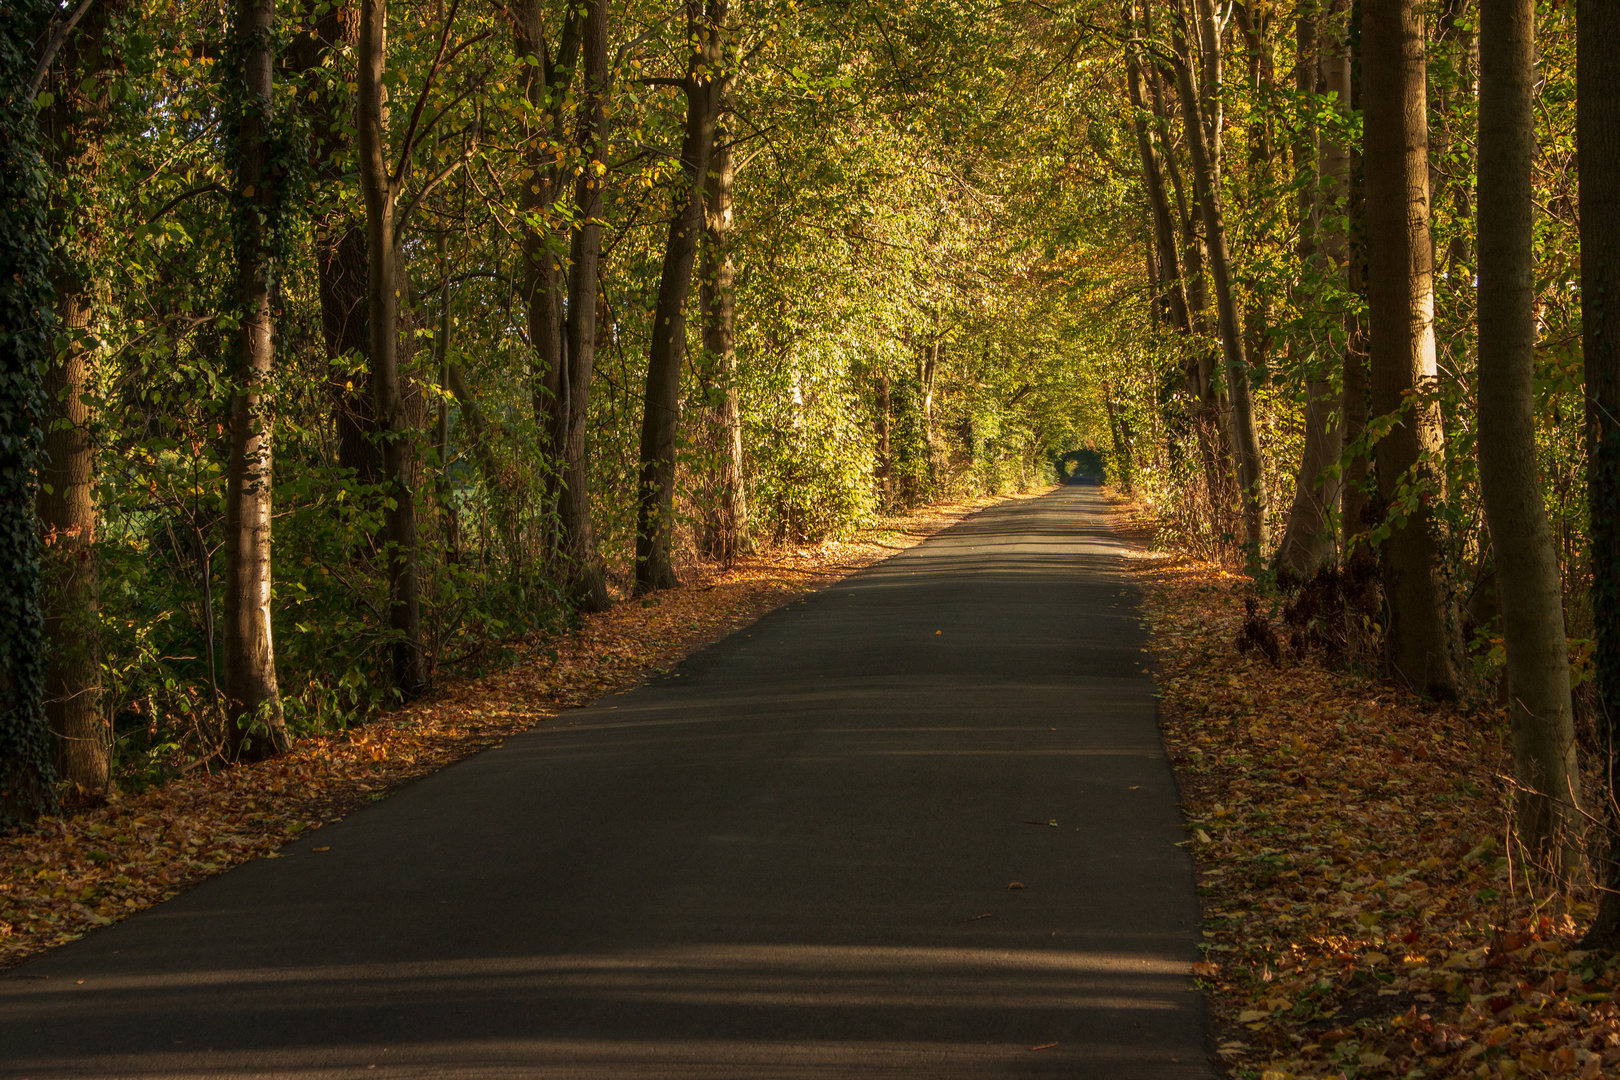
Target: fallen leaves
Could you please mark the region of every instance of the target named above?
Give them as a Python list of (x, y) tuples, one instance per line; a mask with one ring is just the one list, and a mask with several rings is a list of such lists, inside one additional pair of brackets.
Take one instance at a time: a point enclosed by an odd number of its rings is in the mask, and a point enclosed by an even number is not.
[(699, 562), (681, 566), (682, 586), (659, 595), (652, 604), (625, 603), (585, 619), (579, 630), (565, 637), (527, 641), (512, 667), (480, 679), (449, 681), (433, 696), (340, 736), (302, 739), (288, 755), (249, 766), (201, 769), (150, 790), (67, 816), (43, 819), (32, 829), (0, 837), (0, 968), (10, 966), (178, 894), (192, 885), (252, 858), (284, 858), (276, 848), (366, 805), (408, 781), (500, 744), (504, 738), (665, 670), (689, 653), (793, 599), (903, 550), (1001, 498), (981, 498), (927, 508), (890, 520), (851, 541), (773, 550), (741, 560), (729, 569)]
[(1502, 717), (1435, 706), (1363, 675), (1303, 663), (1274, 665), (1258, 653), (1240, 656), (1235, 645), (1244, 620), (1243, 581), (1215, 565), (1155, 556), (1136, 562), (1157, 657), (1165, 741), (1177, 773), (1199, 876), (1206, 959), (1192, 969), (1208, 989), (1217, 1054), (1231, 1077), (1287, 1079), (1376, 1077), (1614, 1077), (1620, 1062), (1620, 962), (1575, 948), (1578, 932), (1594, 913), (1589, 895), (1566, 900), (1527, 891), (1522, 864), (1507, 843), (1509, 754)]

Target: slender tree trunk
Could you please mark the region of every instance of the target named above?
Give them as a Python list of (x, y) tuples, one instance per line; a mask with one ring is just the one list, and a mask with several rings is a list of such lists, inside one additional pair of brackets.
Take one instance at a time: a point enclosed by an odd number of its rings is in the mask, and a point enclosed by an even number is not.
[(123, 12), (120, 0), (99, 0), (59, 51), (47, 88), (55, 100), (39, 114), (44, 153), (54, 179), (49, 218), (51, 233), (58, 243), (50, 275), (56, 295), (58, 347), (44, 373), (46, 412), (37, 506), (43, 545), (41, 597), (48, 658), (45, 692), (45, 711), (55, 742), (56, 771), (78, 797), (94, 801), (111, 787), (109, 756), (111, 730), (101, 710), (98, 626), (97, 510), (94, 497), (95, 449), (91, 435), (94, 350), (88, 338), (94, 316), (96, 287), (90, 262), (99, 253), (104, 222), (83, 208), (75, 193), (99, 183), (110, 103), (106, 85), (112, 59), (106, 48), (109, 19)]
[(891, 380), (887, 371), (880, 369), (876, 376), (877, 469), (880, 510), (884, 513), (892, 512), (894, 504), (893, 475), (893, 464), (891, 444)]
[(728, 565), (747, 549), (747, 513), (743, 477), (743, 451), (739, 393), (736, 376), (735, 321), (735, 267), (730, 248), (734, 216), (734, 164), (732, 150), (723, 133), (718, 132), (707, 180), (706, 226), (700, 286), (704, 347), (714, 374), (717, 399), (711, 420), (716, 452), (713, 489), (715, 504), (709, 511), (707, 552)]
[[(1149, 115), (1145, 99), (1140, 59), (1136, 49), (1128, 48), (1126, 53), (1129, 94), (1135, 117), (1134, 127), (1153, 229), (1151, 256), (1155, 256), (1158, 269), (1158, 280), (1162, 287), (1155, 303), (1168, 311), (1170, 324), (1184, 335), (1190, 334), (1191, 326), (1176, 248), (1175, 230), (1159, 155), (1149, 124)], [(1127, 3), (1125, 14), (1128, 29), (1134, 29), (1133, 4)]]
[[(567, 186), (560, 169), (567, 116), (565, 106), (573, 86), (584, 8), (570, 5), (554, 56), (547, 43), (545, 29), (548, 6), (543, 0), (525, 0), (515, 14), (514, 35), (517, 54), (532, 61), (523, 68), (525, 98), (540, 119), (530, 128), (521, 171), (519, 204), (522, 227), (523, 274), (521, 288), (532, 355), (531, 394), (535, 425), (541, 434), (539, 449), (550, 465), (546, 488), (546, 510), (557, 515), (555, 531), (548, 526), (546, 547), (553, 558), (572, 545), (560, 533), (562, 472), (567, 471), (561, 450), (567, 439), (567, 408), (562, 396), (565, 357), (568, 229), (554, 208)], [(559, 566), (565, 580), (570, 568)]]
[(1620, 761), (1620, 343), (1620, 200), (1620, 52), (1620, 6), (1609, 0), (1577, 0), (1577, 116), (1586, 438), (1589, 526), (1590, 604), (1594, 621), (1596, 682), (1600, 700), (1597, 714), (1604, 797), (1609, 803), (1609, 847), (1600, 870), (1599, 912), (1583, 946), (1612, 949), (1620, 946)]
[[(352, 156), (353, 99), (342, 89), (334, 90), (312, 76), (321, 71), (328, 53), (339, 63), (349, 64), (344, 47), (358, 44), (359, 9), (351, 4), (331, 7), (317, 14), (315, 4), (306, 4), (307, 31), (294, 37), (287, 51), (287, 76), (310, 83), (299, 91), (300, 110), (309, 122), (310, 173), (321, 185), (341, 185)], [(313, 220), (315, 263), (323, 336), (328, 359), (368, 357), (370, 344), (367, 316), (367, 255), (364, 223), (344, 208), (324, 211)], [(380, 466), (370, 390), (365, 372), (335, 368), (327, 387), (333, 415), (338, 465), (352, 470), (357, 481), (371, 485), (379, 480)]]
[(276, 329), (272, 312), (276, 252), (266, 222), (277, 214), (279, 172), (272, 166), (274, 0), (237, 0), (234, 46), (243, 78), (237, 135), (236, 194), (238, 201), (238, 303), (241, 309), (235, 391), (231, 403), (231, 429), (225, 517), (226, 578), (224, 592), (224, 705), (227, 719), (226, 752), (233, 759), (258, 759), (287, 750), (291, 745), (283, 721), (275, 670), (271, 623), (273, 431), (271, 408), (263, 393), (274, 367)]
[(1370, 364), (1373, 413), (1398, 419), (1375, 448), (1379, 493), (1394, 528), (1384, 547), (1385, 592), (1389, 606), (1388, 659), (1396, 674), (1416, 689), (1445, 700), (1457, 696), (1457, 625), (1442, 522), (1434, 508), (1446, 499), (1443, 435), (1438, 405), (1428, 187), (1423, 18), (1418, 0), (1363, 0), (1362, 18)]
[(604, 611), (612, 604), (606, 589), (605, 571), (598, 550), (589, 500), (587, 428), (589, 396), (594, 367), (598, 323), (597, 304), (603, 206), (602, 189), (606, 174), (607, 98), (611, 83), (607, 57), (606, 0), (587, 0), (583, 34), (586, 93), (579, 112), (580, 142), (588, 154), (588, 164), (576, 183), (577, 228), (573, 239), (568, 301), (567, 354), (561, 391), (566, 424), (560, 444), (564, 467), (559, 507), (564, 544), (563, 551), (569, 593), (577, 606), (586, 611)]
[(362, 0), (358, 53), (358, 114), (359, 172), (366, 208), (368, 271), (368, 322), (371, 358), (371, 377), (384, 477), (389, 489), (384, 518), (385, 553), (390, 581), (390, 625), (394, 633), (393, 666), (396, 689), (409, 698), (426, 688), (427, 676), (421, 640), (416, 517), (414, 504), (411, 432), (401, 388), (398, 351), (398, 298), (403, 286), (395, 232), (398, 187), (388, 168), (382, 128), (386, 39), (385, 0)]
[[(1279, 563), (1302, 577), (1335, 558), (1337, 547), (1332, 518), (1339, 505), (1340, 489), (1336, 468), (1343, 451), (1343, 427), (1340, 419), (1339, 396), (1326, 369), (1322, 348), (1312, 356), (1306, 384), (1305, 441), (1288, 523), (1278, 554)], [(1345, 157), (1342, 146), (1320, 136), (1313, 123), (1305, 123), (1295, 145), (1301, 264), (1311, 266), (1319, 291), (1342, 272), (1344, 253), (1342, 232), (1335, 234), (1323, 219), (1339, 215)], [(1335, 53), (1331, 21), (1318, 33), (1318, 7), (1306, 2), (1298, 9), (1296, 89), (1303, 99), (1318, 93), (1319, 72), (1331, 64), (1348, 74), (1348, 68)], [(1323, 78), (1329, 93), (1339, 89)]]
[(1536, 145), (1533, 113), (1535, 0), (1497, 0), (1482, 6), (1480, 25), (1478, 346), (1478, 445), (1481, 491), (1491, 535), (1506, 657), (1516, 779), (1528, 791), (1518, 803), (1520, 838), (1563, 873), (1574, 869), (1578, 854), (1573, 835), (1580, 799), (1560, 574), (1536, 461), (1534, 395), (1536, 325), (1533, 244), (1533, 167)]
[(686, 337), (686, 307), (699, 238), (703, 225), (703, 199), (723, 85), (724, 48), (720, 28), (725, 16), (726, 0), (686, 0), (688, 38), (693, 47), (684, 83), (687, 100), (687, 122), (681, 150), (682, 182), (677, 185), (655, 309), (640, 449), (641, 471), (638, 498), (636, 573), (638, 594), (678, 585), (672, 562), (673, 511), (681, 379)]
[(1192, 83), (1192, 59), (1180, 18), (1173, 23), (1173, 35), (1178, 56), (1177, 75), (1193, 169), (1194, 186), (1204, 226), (1211, 273), (1215, 288), (1217, 313), (1232, 414), (1231, 427), (1241, 493), (1246, 561), (1251, 571), (1258, 570), (1265, 546), (1262, 463), (1248, 376), (1248, 363), (1244, 345), (1242, 323), (1232, 285), (1229, 258), (1215, 170), (1199, 117), (1200, 105)]

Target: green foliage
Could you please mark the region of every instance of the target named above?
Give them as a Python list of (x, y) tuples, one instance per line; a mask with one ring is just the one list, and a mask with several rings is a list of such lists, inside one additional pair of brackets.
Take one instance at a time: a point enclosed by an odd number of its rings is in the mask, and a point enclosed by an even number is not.
[(45, 203), (46, 180), (39, 150), (35, 105), (25, 94), (36, 64), (28, 43), (35, 42), (56, 8), (40, 0), (26, 0), (0, 7), (0, 569), (0, 788), (0, 829), (53, 808), (51, 749), (42, 704), (44, 670), (42, 613), (39, 606), (40, 540), (33, 513), (42, 409), (41, 370), (53, 341)]

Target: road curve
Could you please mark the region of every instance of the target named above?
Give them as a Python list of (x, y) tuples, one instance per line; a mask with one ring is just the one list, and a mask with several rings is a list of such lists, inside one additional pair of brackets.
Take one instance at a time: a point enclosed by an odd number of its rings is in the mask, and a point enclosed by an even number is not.
[(319, 833), (0, 978), (0, 1075), (9, 1077), (566, 1078), (573, 1080), (1046, 1077), (1161, 1080), (1208, 1077), (1202, 999), (1192, 986), (1198, 911), (1172, 775), (1162, 751), (1135, 596), (1098, 490), (1073, 486), (985, 510), (897, 557), (760, 619), (647, 685), (568, 714), (411, 786)]

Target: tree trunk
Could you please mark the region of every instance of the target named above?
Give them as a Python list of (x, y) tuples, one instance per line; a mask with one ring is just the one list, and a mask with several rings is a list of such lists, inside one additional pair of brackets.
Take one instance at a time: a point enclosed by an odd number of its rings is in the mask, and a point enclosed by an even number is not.
[[(1135, 48), (1126, 48), (1128, 90), (1135, 117), (1134, 127), (1143, 174), (1143, 181), (1152, 220), (1153, 236), (1150, 257), (1156, 257), (1160, 287), (1155, 305), (1168, 313), (1170, 323), (1184, 335), (1190, 334), (1191, 326), (1176, 248), (1175, 231), (1159, 155), (1150, 130), (1139, 55)], [(1125, 13), (1128, 31), (1134, 29), (1133, 4), (1127, 4)]]
[(712, 488), (714, 504), (708, 511), (706, 547), (709, 555), (729, 564), (747, 549), (747, 515), (743, 476), (743, 449), (739, 394), (736, 375), (735, 323), (735, 266), (730, 249), (730, 236), (734, 221), (734, 165), (732, 147), (718, 131), (707, 183), (706, 229), (700, 285), (704, 349), (713, 370), (716, 397), (711, 419), (716, 455)]
[(1491, 536), (1506, 658), (1516, 779), (1527, 791), (1517, 805), (1521, 839), (1561, 875), (1575, 868), (1578, 853), (1573, 837), (1580, 799), (1560, 574), (1536, 461), (1534, 395), (1536, 324), (1533, 243), (1533, 165), (1536, 143), (1533, 114), (1535, 0), (1497, 0), (1482, 6), (1480, 24), (1478, 295), (1478, 446), (1481, 492)]
[[(1338, 551), (1332, 518), (1339, 505), (1340, 485), (1336, 474), (1343, 447), (1343, 428), (1340, 420), (1339, 397), (1324, 365), (1324, 349), (1317, 349), (1311, 359), (1306, 386), (1305, 441), (1288, 523), (1278, 554), (1279, 563), (1303, 578), (1318, 566), (1333, 561)], [(1323, 219), (1340, 215), (1345, 157), (1342, 145), (1320, 138), (1314, 124), (1306, 124), (1295, 144), (1301, 264), (1311, 266), (1319, 289), (1325, 289), (1329, 281), (1343, 273), (1344, 251), (1343, 232), (1326, 226)], [(1349, 75), (1342, 54), (1335, 53), (1334, 27), (1327, 19), (1319, 35), (1316, 5), (1307, 2), (1300, 7), (1297, 23), (1296, 90), (1304, 100), (1318, 92), (1319, 75), (1332, 65), (1333, 76), (1321, 79), (1327, 91), (1338, 94), (1332, 79)], [(1348, 85), (1344, 84), (1347, 108)]]
[(236, 141), (236, 197), (238, 201), (238, 301), (240, 312), (235, 390), (231, 402), (231, 429), (225, 517), (226, 578), (224, 592), (224, 645), (226, 752), (232, 760), (257, 759), (286, 751), (291, 745), (283, 722), (275, 669), (271, 625), (272, 415), (262, 391), (274, 368), (276, 326), (271, 309), (276, 257), (266, 223), (277, 213), (279, 169), (272, 164), (274, 0), (237, 0), (234, 48), (243, 80)]
[(55, 100), (40, 112), (41, 136), (54, 187), (49, 213), (50, 230), (58, 245), (50, 274), (56, 297), (59, 345), (44, 373), (46, 413), (37, 507), (43, 545), (41, 596), (48, 661), (44, 708), (54, 738), (56, 772), (78, 798), (94, 800), (111, 787), (109, 755), (111, 731), (101, 711), (98, 624), (97, 512), (94, 495), (95, 452), (91, 434), (94, 349), (88, 337), (94, 315), (96, 284), (92, 276), (104, 223), (82, 209), (72, 193), (99, 183), (110, 101), (106, 86), (111, 58), (105, 50), (109, 17), (121, 13), (119, 0), (100, 0), (64, 44), (46, 87)]
[(1244, 543), (1249, 570), (1257, 572), (1265, 545), (1262, 463), (1248, 376), (1248, 363), (1244, 347), (1242, 323), (1232, 285), (1229, 258), (1215, 170), (1200, 117), (1200, 105), (1192, 83), (1192, 58), (1180, 18), (1173, 22), (1173, 35), (1178, 59), (1176, 70), (1193, 170), (1194, 188), (1205, 230), (1211, 275), (1215, 287), (1218, 322), (1232, 412), (1231, 426), (1243, 512)]
[(385, 0), (362, 0), (358, 53), (358, 113), (359, 171), (366, 208), (368, 271), (368, 322), (371, 358), (371, 378), (384, 478), (388, 488), (384, 522), (385, 552), (390, 582), (390, 625), (394, 634), (393, 667), (396, 688), (406, 697), (416, 696), (428, 683), (421, 640), (416, 523), (414, 505), (411, 432), (401, 386), (398, 358), (398, 299), (402, 286), (396, 236), (398, 182), (389, 174), (382, 129), (386, 45)]
[(1586, 437), (1589, 526), (1590, 603), (1594, 623), (1596, 680), (1600, 701), (1596, 710), (1604, 780), (1602, 793), (1610, 810), (1609, 846), (1600, 869), (1599, 913), (1582, 946), (1613, 949), (1620, 946), (1620, 819), (1620, 711), (1620, 344), (1620, 264), (1620, 52), (1620, 6), (1609, 0), (1577, 0), (1577, 117)]
[[(547, 506), (560, 516), (561, 474), (567, 469), (561, 455), (567, 436), (567, 411), (561, 394), (565, 360), (567, 269), (565, 263), (569, 230), (554, 208), (567, 186), (560, 172), (566, 121), (565, 105), (573, 86), (584, 8), (570, 6), (554, 56), (546, 43), (545, 26), (548, 5), (541, 0), (527, 0), (517, 10), (513, 28), (517, 55), (534, 60), (523, 68), (525, 98), (540, 119), (529, 131), (520, 178), (519, 210), (522, 223), (522, 290), (532, 357), (531, 392), (533, 416), (540, 435), (540, 451), (548, 461)], [(556, 536), (557, 555), (570, 545), (566, 538)], [(566, 579), (569, 572), (565, 565), (559, 568)]]
[(1418, 690), (1446, 700), (1457, 696), (1457, 625), (1442, 523), (1434, 507), (1446, 499), (1443, 435), (1438, 405), (1428, 187), (1423, 16), (1418, 0), (1363, 0), (1362, 19), (1370, 367), (1373, 415), (1398, 420), (1374, 448), (1380, 496), (1393, 528), (1384, 548), (1385, 591), (1389, 608), (1388, 659), (1397, 676)]
[(598, 550), (589, 501), (587, 427), (590, 386), (593, 374), (598, 322), (597, 305), (607, 126), (607, 97), (612, 83), (607, 60), (606, 0), (589, 0), (583, 29), (586, 93), (579, 112), (580, 143), (588, 152), (588, 164), (575, 185), (578, 227), (573, 239), (568, 301), (567, 354), (561, 390), (565, 423), (561, 441), (563, 468), (559, 508), (568, 593), (576, 605), (586, 611), (603, 611), (610, 606), (604, 569)]
[(877, 431), (877, 471), (880, 512), (887, 514), (892, 512), (894, 504), (893, 475), (893, 463), (891, 445), (891, 380), (887, 371), (880, 369), (876, 375), (876, 395), (875, 404)]
[[(367, 255), (364, 223), (342, 208), (318, 215), (313, 222), (315, 262), (323, 338), (329, 360), (368, 357), (370, 344), (367, 316)], [(337, 463), (352, 471), (359, 482), (372, 485), (379, 480), (380, 465), (370, 391), (364, 372), (351, 373), (335, 368), (327, 387), (333, 411)], [(312, 85), (299, 93), (301, 112), (308, 118), (311, 173), (320, 184), (342, 184), (352, 152), (352, 100), (346, 93)], [(317, 15), (312, 3), (304, 15), (309, 29), (293, 38), (287, 53), (288, 76), (296, 81), (319, 71), (328, 52), (344, 57), (343, 47), (358, 45), (359, 11), (352, 4), (331, 7)]]
[(721, 69), (725, 58), (720, 26), (725, 16), (726, 0), (686, 0), (688, 38), (693, 47), (683, 85), (687, 100), (687, 121), (680, 155), (682, 180), (676, 187), (655, 310), (641, 435), (637, 525), (636, 592), (643, 593), (678, 585), (672, 562), (673, 511), (681, 380), (686, 336), (686, 307), (699, 238), (703, 225), (703, 198), (722, 90)]

